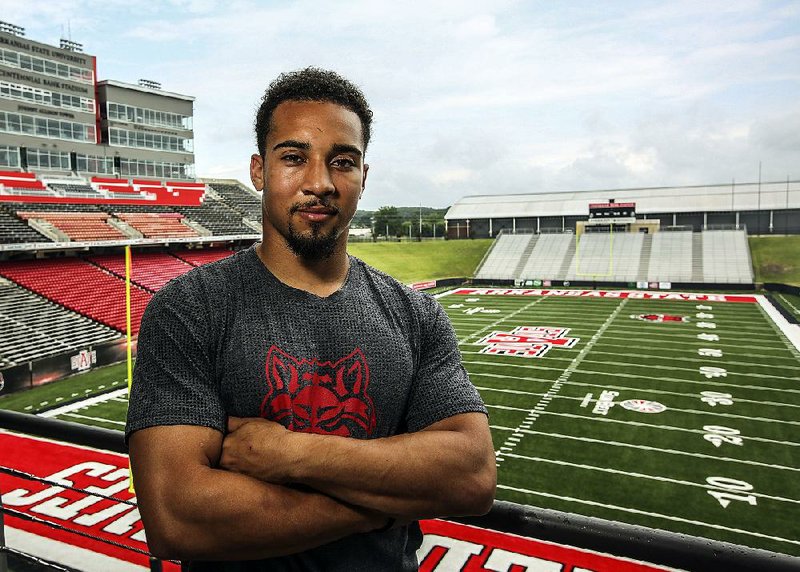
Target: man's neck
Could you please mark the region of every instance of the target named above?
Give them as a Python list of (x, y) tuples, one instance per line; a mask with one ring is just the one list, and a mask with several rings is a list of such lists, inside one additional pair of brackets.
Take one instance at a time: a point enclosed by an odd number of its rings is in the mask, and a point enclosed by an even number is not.
[(349, 260), (346, 250), (346, 242), (339, 244), (330, 257), (320, 260), (308, 260), (297, 255), (291, 250), (282, 238), (278, 240), (271, 240), (266, 237), (256, 247), (256, 253), (263, 264), (279, 281), (291, 287), (309, 292), (321, 297), (327, 297), (340, 289), (346, 280), (349, 268)]

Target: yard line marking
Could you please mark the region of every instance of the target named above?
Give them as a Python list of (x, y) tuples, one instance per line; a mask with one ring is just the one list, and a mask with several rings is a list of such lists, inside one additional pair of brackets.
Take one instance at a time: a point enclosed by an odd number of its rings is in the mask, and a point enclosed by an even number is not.
[[(546, 463), (608, 473), (630, 477), (653, 480), (663, 482), (705, 489), (709, 488), (707, 483), (700, 483), (641, 473), (625, 471), (608, 467), (601, 467), (579, 463), (573, 463), (565, 461), (522, 455), (511, 453), (507, 453), (507, 457), (530, 461)], [(800, 499), (794, 499), (747, 491), (750, 495), (765, 499), (795, 504), (800, 504)]]
[[(626, 305), (627, 299), (623, 299), (614, 309), (600, 328), (594, 334), (578, 354), (567, 367), (553, 383), (546, 393), (534, 407), (533, 409), (528, 410), (528, 414), (523, 422), (529, 425), (533, 423), (543, 411), (547, 405), (559, 392), (563, 384), (567, 381), (590, 350), (591, 348), (602, 335)], [(506, 452), (498, 450), (496, 453), (496, 463), (501, 463)], [(512, 442), (509, 438), (503, 445), (507, 447), (514, 447), (518, 443)]]
[(795, 313), (800, 314), (800, 308), (797, 308), (792, 302), (792, 301), (787, 298), (783, 295), (783, 294), (779, 293), (775, 295), (775, 296), (779, 298), (782, 302), (789, 306)]
[[(710, 415), (735, 419), (742, 419), (772, 424), (778, 423), (779, 424), (800, 425), (800, 421), (793, 421), (771, 418), (754, 417), (736, 414), (724, 413), (720, 411), (704, 411), (688, 409), (683, 409), (671, 407), (669, 411), (683, 413), (689, 413), (693, 415)], [(494, 405), (487, 403), (485, 407), (515, 411), (529, 411), (528, 409), (509, 406)], [(583, 419), (594, 419), (596, 416), (578, 416)], [(541, 414), (558, 414), (543, 410)], [(565, 399), (571, 399), (576, 400), (580, 398), (568, 397)]]
[(94, 405), (99, 404), (123, 395), (127, 394), (127, 388), (123, 388), (89, 398), (40, 413), (37, 415), (44, 417), (53, 417), (66, 414), (75, 411)]
[[(698, 368), (687, 368), (671, 366), (654, 365), (649, 363), (634, 364), (627, 362), (606, 362), (594, 360), (585, 360), (589, 363), (609, 365), (626, 365), (654, 369), (669, 370), (684, 371), (698, 373)], [(776, 379), (794, 381), (800, 381), (800, 377), (793, 377), (769, 375), (766, 374), (729, 371), (732, 376), (754, 377), (760, 379), (768, 378), (769, 379)]]
[[(566, 413), (552, 412), (547, 412), (547, 415), (589, 421), (609, 423), (614, 423), (652, 429), (695, 433), (696, 434), (705, 434), (705, 431), (680, 427), (665, 425), (658, 425), (634, 421), (621, 420), (598, 416), (586, 417), (582, 415)], [(772, 444), (799, 447), (800, 442), (777, 440), (753, 436), (746, 436), (744, 439)], [(494, 427), (499, 430), (510, 430), (510, 428), (499, 426)]]
[(126, 423), (122, 421), (118, 421), (104, 418), (100, 418), (82, 415), (76, 413), (66, 412), (62, 415), (66, 416), (84, 419), (100, 422), (112, 424), (121, 426), (125, 426)]
[[(700, 385), (707, 386), (710, 380), (693, 380), (673, 378), (644, 376), (632, 374), (605, 372), (586, 370), (577, 370), (578, 373), (585, 373), (594, 376), (611, 376), (632, 379), (641, 379)], [(716, 386), (757, 391), (777, 391), (783, 393), (800, 394), (800, 390), (737, 384), (721, 382), (715, 379), (712, 383)], [(514, 380), (516, 382), (526, 382), (530, 381), (543, 383), (547, 383), (552, 380), (529, 377), (521, 378), (510, 375), (478, 372), (470, 373), (472, 378), (483, 377)], [(498, 367), (510, 367), (554, 370), (558, 368), (530, 366), (524, 364), (498, 363), (477, 362), (464, 360), (464, 364), (475, 364), (492, 365)], [(570, 384), (592, 387), (605, 384), (599, 383), (590, 383), (570, 381)], [(638, 387), (616, 386), (627, 390), (636, 391), (659, 391)], [(780, 404), (793, 407), (798, 407), (798, 405)], [(678, 394), (680, 395), (689, 396), (694, 394)], [(759, 401), (751, 401), (755, 403), (763, 403)]]
[(466, 343), (471, 338), (476, 337), (488, 330), (521, 313), (531, 307), (541, 302), (544, 298), (540, 298), (529, 303), (514, 311), (507, 315), (464, 337), (457, 342), (460, 344)]
[[(607, 346), (616, 347), (621, 346), (632, 349), (641, 348), (650, 350), (652, 346), (632, 345), (629, 337), (614, 336), (613, 334), (607, 334), (603, 341), (603, 346)], [(772, 351), (779, 351), (785, 354), (785, 348), (766, 345), (743, 344), (736, 344), (729, 341), (721, 341), (717, 344), (723, 348), (746, 348), (751, 350)], [(668, 341), (660, 341), (657, 343), (684, 346), (696, 346), (697, 338), (686, 338), (687, 341), (670, 340)], [(781, 356), (775, 356), (781, 359), (794, 359)], [(616, 340), (620, 340), (620, 345), (612, 342)], [(723, 333), (726, 338), (728, 337)]]
[[(644, 445), (640, 445), (615, 441), (610, 441), (586, 437), (573, 436), (561, 434), (536, 431), (523, 429), (524, 432), (533, 435), (538, 435), (561, 439), (618, 447), (630, 448), (659, 453), (663, 453), (698, 458), (737, 463), (774, 469), (800, 472), (800, 467), (793, 467), (727, 457), (722, 457), (701, 453), (695, 453), (670, 449), (666, 449)], [(496, 429), (508, 431), (513, 431), (514, 429), (507, 427), (495, 426)], [(800, 503), (800, 500), (795, 500), (784, 499), (790, 502)]]
[[(626, 357), (635, 358), (640, 360), (648, 359), (678, 361), (704, 363), (708, 363), (707, 358), (695, 357), (672, 356), (656, 355), (643, 353), (635, 354), (624, 353), (594, 349), (592, 355), (612, 355), (618, 357)], [(718, 363), (728, 366), (732, 365), (747, 366), (755, 366), (761, 368), (784, 369), (795, 371), (797, 370), (797, 364), (795, 359), (786, 357), (781, 359), (791, 360), (793, 364), (784, 366), (780, 365), (765, 364), (761, 361), (745, 362), (733, 361), (717, 358)], [(744, 357), (753, 357), (762, 360), (766, 357), (770, 359), (777, 359), (770, 356), (758, 355), (753, 354), (747, 355), (736, 352), (733, 356), (737, 358)], [(642, 362), (615, 362), (634, 365), (640, 365)], [(610, 363), (608, 360), (601, 363)]]
[(527, 489), (498, 484), (496, 488), (507, 490), (570, 502), (636, 514), (694, 525), (732, 532), (796, 545), (800, 545), (800, 541), (768, 535), (761, 533), (714, 524), (704, 522), (675, 516), (666, 515), (659, 513), (593, 501)]

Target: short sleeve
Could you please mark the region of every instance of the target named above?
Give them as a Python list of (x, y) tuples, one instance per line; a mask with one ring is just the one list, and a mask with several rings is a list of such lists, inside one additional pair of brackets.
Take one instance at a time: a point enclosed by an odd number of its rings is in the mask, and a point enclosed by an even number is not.
[(179, 280), (170, 283), (155, 294), (143, 314), (138, 340), (138, 349), (129, 404), (126, 431), (126, 441), (136, 430), (159, 425), (200, 425), (224, 431), (225, 415), (215, 378), (213, 351), (212, 328), (209, 323), (209, 308), (199, 300), (189, 280)]
[(455, 332), (443, 308), (435, 299), (426, 295), (423, 302), (424, 312), (419, 354), (420, 356), (407, 412), (407, 425), (410, 432), (418, 431), (434, 423), (458, 414), (472, 412), (487, 413), (485, 406), (463, 366)]

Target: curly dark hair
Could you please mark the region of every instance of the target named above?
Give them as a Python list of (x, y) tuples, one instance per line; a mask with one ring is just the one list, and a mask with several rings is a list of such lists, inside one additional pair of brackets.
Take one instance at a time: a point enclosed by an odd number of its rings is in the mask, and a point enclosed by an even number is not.
[(360, 118), (365, 151), (370, 139), (373, 113), (370, 109), (363, 93), (357, 86), (335, 72), (314, 67), (308, 67), (300, 70), (280, 74), (267, 88), (256, 116), (255, 131), (258, 149), (261, 156), (265, 156), (266, 139), (274, 111), (283, 101), (310, 101), (335, 103), (352, 111)]

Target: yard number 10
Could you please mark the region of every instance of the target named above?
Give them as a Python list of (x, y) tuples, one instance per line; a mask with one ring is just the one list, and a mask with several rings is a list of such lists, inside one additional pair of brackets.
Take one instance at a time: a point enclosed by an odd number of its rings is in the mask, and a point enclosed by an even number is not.
[(743, 501), (754, 506), (758, 503), (754, 494), (739, 494), (752, 491), (753, 486), (745, 481), (724, 477), (709, 477), (705, 480), (709, 486), (723, 490), (707, 490), (708, 494), (717, 499), (723, 508), (727, 508), (731, 501)]

